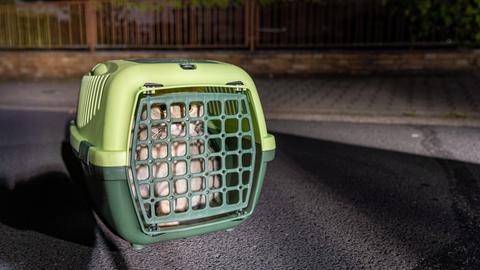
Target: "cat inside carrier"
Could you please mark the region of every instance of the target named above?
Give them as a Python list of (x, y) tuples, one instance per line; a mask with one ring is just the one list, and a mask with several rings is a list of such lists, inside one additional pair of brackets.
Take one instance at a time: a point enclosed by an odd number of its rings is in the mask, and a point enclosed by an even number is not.
[(212, 61), (162, 60), (143, 59), (106, 61), (97, 65), (83, 77), (79, 97), (76, 120), (70, 126), (70, 142), (83, 167), (87, 186), (96, 211), (109, 228), (136, 247), (161, 241), (182, 238), (222, 230), (229, 230), (245, 221), (251, 214), (258, 200), (264, 179), (267, 163), (273, 159), (275, 150), (275, 141), (273, 136), (267, 133), (264, 116), (254, 83), (247, 73), (234, 65)]

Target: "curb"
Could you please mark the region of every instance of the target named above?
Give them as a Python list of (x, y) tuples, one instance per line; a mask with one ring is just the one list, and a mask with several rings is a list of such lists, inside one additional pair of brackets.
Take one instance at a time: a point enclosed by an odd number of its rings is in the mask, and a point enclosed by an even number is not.
[(429, 116), (424, 116), (418, 115), (414, 117), (393, 115), (352, 115), (344, 113), (328, 114), (316, 113), (318, 114), (306, 114), (278, 113), (265, 112), (266, 120), (290, 120), (316, 122), (337, 122), (360, 123), (380, 124), (403, 125), (403, 124), (414, 125), (444, 126), (480, 127), (480, 118), (456, 118)]
[(0, 104), (0, 111), (2, 110), (23, 111), (27, 111), (48, 112), (58, 112), (75, 113), (76, 109), (75, 107), (67, 107), (69, 106), (61, 107), (49, 107), (41, 106), (21, 105), (10, 105)]
[[(291, 113), (265, 112), (265, 116), (267, 120), (290, 120), (312, 122), (334, 122), (357, 123), (379, 124), (400, 125), (416, 125), (466, 127), (480, 127), (480, 118), (478, 117), (461, 118), (430, 116), (424, 116), (420, 115), (414, 116), (386, 115), (357, 114), (339, 113), (317, 113), (313, 114), (305, 113)], [(0, 110), (27, 111), (59, 112), (63, 112), (72, 114), (75, 113), (76, 108), (67, 106), (63, 107), (54, 107), (19, 105), (12, 105), (0, 104)]]

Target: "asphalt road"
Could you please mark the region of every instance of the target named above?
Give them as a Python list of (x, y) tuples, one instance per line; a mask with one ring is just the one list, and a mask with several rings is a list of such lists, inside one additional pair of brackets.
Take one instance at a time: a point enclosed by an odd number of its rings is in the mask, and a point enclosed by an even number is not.
[(268, 126), (277, 133), (277, 156), (269, 167), (259, 204), (252, 218), (232, 232), (219, 232), (187, 239), (156, 244), (139, 251), (132, 250), (128, 244), (108, 231), (93, 215), (79, 185), (72, 178), (65, 165), (70, 163), (67, 149), (61, 146), (68, 114), (55, 112), (20, 112), (3, 110), (0, 114), (0, 269), (104, 269), (108, 268), (207, 269), (343, 269), (444, 269), (455, 268), (480, 269), (480, 208), (479, 199), (480, 161), (477, 140), (480, 130), (472, 128), (365, 125), (342, 123), (320, 123), (273, 121)]

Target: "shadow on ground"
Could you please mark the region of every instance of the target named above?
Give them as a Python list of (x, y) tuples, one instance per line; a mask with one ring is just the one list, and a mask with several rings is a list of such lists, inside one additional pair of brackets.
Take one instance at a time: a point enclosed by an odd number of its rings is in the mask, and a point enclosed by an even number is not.
[(52, 172), (33, 177), (24, 182), (17, 184), (13, 190), (0, 189), (0, 222), (6, 225), (23, 230), (31, 230), (46, 234), (56, 238), (92, 247), (95, 241), (94, 234), (95, 221), (88, 206), (78, 190), (67, 175), (61, 172)]
[[(10, 266), (26, 265), (29, 269), (60, 268), (88, 269), (91, 265), (92, 253), (95, 249), (100, 248), (112, 253), (111, 260), (115, 268), (121, 269), (125, 268), (125, 261), (116, 253), (117, 249), (98, 227), (94, 217), (83, 180), (83, 173), (80, 165), (74, 156), (70, 145), (64, 141), (61, 151), (63, 160), (68, 171), (69, 175), (64, 172), (54, 171), (35, 176), (18, 183), (11, 189), (0, 185), (0, 226), (4, 234), (4, 239), (8, 244), (0, 246), (3, 262)], [(0, 179), (0, 183), (9, 183), (4, 179)], [(99, 244), (99, 237), (102, 239)]]
[[(0, 222), (11, 227), (23, 230), (33, 230), (53, 237), (91, 247), (95, 245), (95, 221), (89, 205), (86, 199), (83, 187), (77, 182), (71, 179), (77, 179), (82, 176), (77, 165), (73, 161), (68, 151), (65, 147), (61, 150), (68, 169), (74, 177), (71, 178), (63, 172), (50, 172), (35, 176), (16, 184), (12, 191), (4, 187), (0, 188)], [(5, 183), (5, 180), (0, 180), (0, 183)]]
[[(17, 183), (11, 188), (4, 186), (0, 186), (0, 226), (3, 233), (2, 239), (7, 245), (1, 245), (2, 261), (0, 265), (17, 268), (22, 265), (30, 269), (37, 269), (73, 267), (77, 269), (88, 269), (91, 258), (91, 254), (96, 243), (96, 225), (95, 220), (81, 185), (72, 179), (81, 177), (78, 170), (68, 157), (68, 149), (61, 149), (68, 169), (75, 174), (72, 178), (64, 172), (58, 171), (49, 172), (34, 176)], [(0, 179), (0, 183), (8, 183), (7, 179)]]
[[(409, 154), (307, 138), (303, 137), (276, 133), (279, 158), (286, 157), (288, 163), (301, 174), (309, 176), (298, 180), (311, 190), (321, 193), (332, 194), (339, 202), (343, 202), (376, 223), (378, 227), (371, 229), (384, 234), (386, 238), (395, 238), (394, 242), (399, 243), (401, 249), (407, 249), (422, 258), (416, 269), (478, 269), (480, 265), (480, 235), (477, 231), (480, 227), (480, 165), (438, 158), (432, 158)], [(436, 239), (442, 235), (456, 233), (449, 231), (453, 227), (458, 227), (458, 236), (446, 246)], [(456, 225), (451, 224), (445, 213), (452, 211)], [(434, 185), (445, 185), (439, 189)], [(296, 204), (302, 204), (297, 201), (291, 200)], [(428, 231), (436, 228), (436, 232)]]

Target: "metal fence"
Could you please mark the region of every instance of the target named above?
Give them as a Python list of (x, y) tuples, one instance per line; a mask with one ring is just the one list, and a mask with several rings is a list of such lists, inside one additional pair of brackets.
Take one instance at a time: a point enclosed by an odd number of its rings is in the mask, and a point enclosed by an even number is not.
[(383, 0), (339, 0), (305, 1), (282, 0), (274, 1), (267, 5), (262, 5), (254, 0), (245, 0), (241, 4), (233, 3), (226, 7), (191, 6), (186, 0), (181, 6), (173, 6), (160, 2), (146, 2), (147, 9), (139, 9), (106, 1), (50, 2), (8, 5), (0, 5), (0, 48), (52, 48), (67, 49), (72, 48), (109, 49), (132, 48), (241, 48), (253, 50), (257, 48), (295, 48), (385, 46), (446, 45), (447, 37), (437, 34), (412, 43), (411, 36), (412, 26), (407, 18), (383, 4)]
[(40, 3), (9, 5), (0, 5), (0, 48), (87, 48), (85, 29), (85, 2), (69, 2)]
[(224, 8), (212, 7), (188, 7), (178, 8), (167, 5), (153, 4), (151, 10), (138, 10), (115, 6), (111, 3), (105, 2), (98, 6), (97, 16), (98, 48), (198, 48), (223, 47), (227, 48), (238, 47), (245, 47), (245, 26), (246, 20), (245, 6), (232, 5)]
[(380, 0), (333, 0), (331, 1), (275, 1), (269, 5), (259, 8), (258, 37), (255, 44), (261, 47), (314, 47), (371, 46), (404, 45), (410, 42), (411, 36), (407, 18), (385, 6)]

